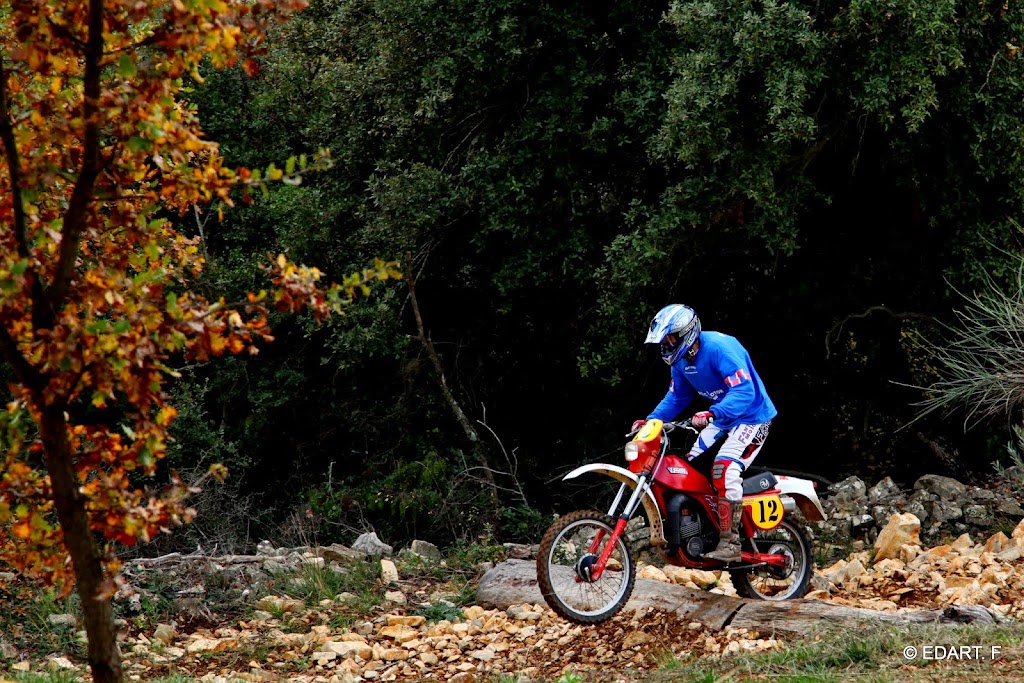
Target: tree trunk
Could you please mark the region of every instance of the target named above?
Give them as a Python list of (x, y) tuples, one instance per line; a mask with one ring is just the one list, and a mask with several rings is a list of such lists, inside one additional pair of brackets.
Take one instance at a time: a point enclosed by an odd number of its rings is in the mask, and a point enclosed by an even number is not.
[(72, 461), (72, 456), (63, 407), (46, 406), (40, 423), (45, 463), (50, 479), (53, 498), (65, 545), (73, 563), (88, 642), (88, 659), (94, 683), (120, 683), (122, 679), (120, 654), (117, 643), (112, 605), (109, 597), (105, 597), (103, 554), (90, 526), (84, 498), (80, 492)]
[[(624, 610), (656, 609), (672, 612), (689, 621), (695, 621), (715, 631), (728, 626), (765, 630), (785, 636), (804, 636), (821, 631), (828, 626), (844, 625), (853, 628), (859, 625), (929, 623), (959, 624), (966, 623), (995, 623), (992, 615), (982, 606), (954, 606), (941, 609), (925, 609), (902, 612), (887, 612), (841, 605), (819, 600), (762, 601), (731, 597), (639, 577)], [(506, 560), (486, 573), (478, 583), (476, 599), (481, 606), (505, 609), (512, 605), (527, 603), (545, 604), (536, 579), (536, 570), (534, 561)], [(562, 571), (571, 572), (571, 568), (563, 566)]]

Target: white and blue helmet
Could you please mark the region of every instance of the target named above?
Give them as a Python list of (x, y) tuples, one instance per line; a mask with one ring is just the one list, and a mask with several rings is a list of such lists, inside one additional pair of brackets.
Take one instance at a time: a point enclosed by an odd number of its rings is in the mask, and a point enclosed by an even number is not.
[(650, 325), (648, 334), (645, 340), (645, 344), (659, 344), (663, 360), (671, 366), (682, 356), (687, 355), (699, 337), (701, 330), (700, 322), (694, 310), (687, 306), (679, 304), (672, 304), (661, 309), (655, 316)]

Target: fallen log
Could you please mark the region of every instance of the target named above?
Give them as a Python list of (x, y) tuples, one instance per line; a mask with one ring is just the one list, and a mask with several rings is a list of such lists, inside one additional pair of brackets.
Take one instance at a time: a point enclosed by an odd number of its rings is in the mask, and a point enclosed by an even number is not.
[[(956, 606), (939, 609), (889, 612), (839, 605), (821, 600), (762, 601), (726, 596), (649, 579), (637, 578), (632, 596), (623, 609), (632, 611), (653, 609), (673, 612), (690, 621), (698, 622), (710, 629), (720, 630), (728, 626), (747, 628), (784, 636), (808, 636), (837, 625), (848, 626), (878, 624), (945, 623), (996, 623), (992, 613), (982, 606)], [(503, 609), (523, 603), (545, 604), (536, 579), (535, 565), (532, 561), (506, 560), (484, 574), (477, 587), (476, 602), (483, 607)]]
[(133, 565), (148, 568), (154, 568), (173, 564), (174, 565), (190, 563), (216, 563), (222, 565), (254, 563), (264, 562), (269, 559), (275, 559), (266, 556), (256, 555), (224, 555), (220, 556), (196, 554), (183, 555), (179, 553), (171, 553), (163, 556), (148, 558), (137, 558), (127, 561)]

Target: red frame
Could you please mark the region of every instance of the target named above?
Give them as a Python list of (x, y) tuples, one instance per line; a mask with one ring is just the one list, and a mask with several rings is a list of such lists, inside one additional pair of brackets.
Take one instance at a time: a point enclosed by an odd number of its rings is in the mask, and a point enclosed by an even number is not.
[[(704, 474), (690, 465), (685, 459), (666, 453), (652, 479), (651, 489), (660, 512), (664, 515), (667, 497), (673, 493), (684, 492), (691, 495), (702, 507), (717, 529), (721, 531), (718, 512), (712, 505), (717, 506), (718, 492)], [(657, 438), (647, 442), (640, 442), (640, 453), (638, 458), (630, 463), (630, 470), (637, 473), (644, 469), (653, 469), (661, 452), (661, 439), (665, 438), (663, 432)], [(718, 560), (703, 561), (690, 559), (680, 549), (670, 556), (660, 550), (665, 561), (673, 565), (704, 569), (720, 569), (724, 564)], [(783, 556), (741, 551), (741, 560), (750, 563), (764, 563), (781, 566), (786, 563)], [(752, 538), (756, 528), (745, 505), (742, 520), (744, 538)], [(781, 493), (778, 489), (757, 492), (756, 496)], [(669, 468), (683, 470), (673, 472)]]

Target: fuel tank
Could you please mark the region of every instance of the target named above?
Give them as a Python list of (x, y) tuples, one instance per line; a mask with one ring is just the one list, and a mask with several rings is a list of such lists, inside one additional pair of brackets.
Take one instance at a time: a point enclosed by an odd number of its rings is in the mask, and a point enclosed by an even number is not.
[(665, 490), (685, 491), (692, 494), (696, 497), (704, 495), (716, 495), (715, 490), (708, 478), (703, 473), (679, 456), (669, 454), (664, 456), (654, 474), (654, 479), (657, 484), (654, 488), (659, 503), (664, 511), (664, 501), (661, 496)]

